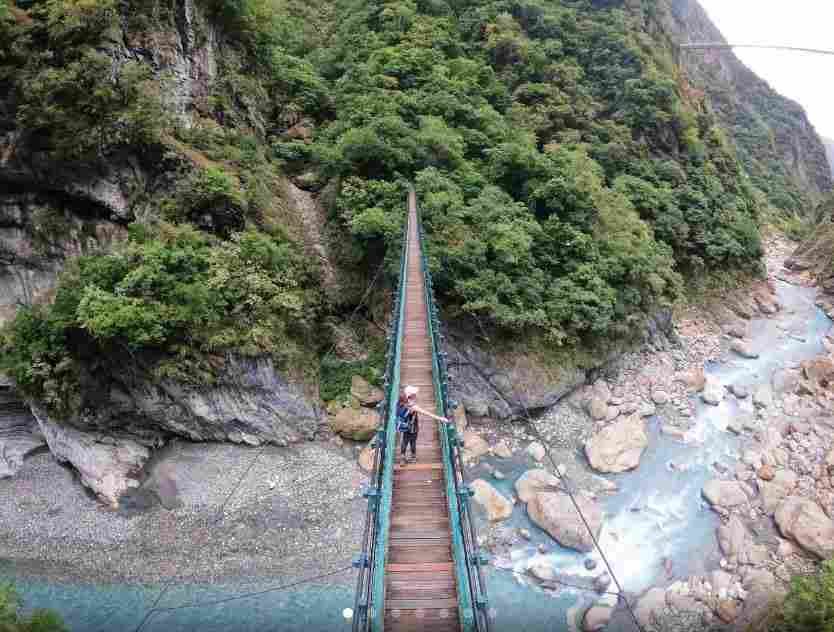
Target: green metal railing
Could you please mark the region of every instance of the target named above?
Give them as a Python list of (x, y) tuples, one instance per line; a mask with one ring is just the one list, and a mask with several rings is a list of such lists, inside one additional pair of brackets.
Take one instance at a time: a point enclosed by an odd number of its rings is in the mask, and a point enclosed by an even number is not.
[[(352, 632), (384, 632), (385, 566), (393, 491), (393, 476), (396, 441), (396, 414), (400, 385), (400, 371), (408, 274), (409, 218), (404, 226), (399, 282), (389, 330), (385, 380), (385, 397), (380, 406), (380, 425), (374, 440), (375, 452), (369, 487), (363, 492), (368, 501), (361, 554), (353, 564), (359, 569)], [(463, 632), (489, 632), (488, 602), (483, 569), (488, 560), (479, 549), (470, 502), (472, 492), (466, 483), (462, 453), (463, 443), (453, 423), (443, 423), (440, 435), (452, 540), (452, 550), (456, 573), (459, 618)], [(434, 298), (433, 285), (424, 244), (425, 238), (418, 207), (418, 231), (429, 333), (432, 349), (433, 378), (438, 414), (448, 418), (456, 406), (449, 398), (449, 375), (443, 335)]]
[[(458, 435), (454, 423), (444, 423), (441, 432), (441, 442), (452, 537), (452, 549), (456, 570), (459, 618), (463, 632), (488, 632), (489, 624), (487, 590), (482, 568), (489, 561), (479, 548), (470, 501), (473, 492), (467, 484), (462, 453), (463, 441)], [(433, 283), (425, 246), (425, 233), (417, 205), (418, 223), (422, 268), (428, 317), (428, 324), (432, 347), (433, 375), (438, 414), (447, 417), (452, 414), (456, 404), (450, 400), (448, 365), (441, 325), (434, 297)]]
[(407, 217), (404, 229), (399, 281), (389, 329), (385, 379), (385, 397), (380, 406), (380, 424), (374, 440), (375, 452), (369, 487), (363, 492), (368, 501), (363, 537), (362, 551), (353, 564), (359, 571), (354, 609), (352, 632), (382, 632), (384, 622), (385, 556), (386, 556), (393, 488), (394, 455), (396, 444), (396, 421), (397, 401), (399, 394), (400, 371), (407, 283), (407, 254), (409, 221)]

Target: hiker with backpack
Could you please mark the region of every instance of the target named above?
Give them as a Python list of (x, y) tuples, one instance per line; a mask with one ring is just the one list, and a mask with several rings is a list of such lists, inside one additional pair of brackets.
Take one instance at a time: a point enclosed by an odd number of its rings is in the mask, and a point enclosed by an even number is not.
[(416, 443), (419, 431), (419, 419), (418, 414), (423, 415), (440, 422), (450, 422), (447, 418), (438, 416), (418, 407), (416, 401), (419, 390), (416, 386), (406, 386), (401, 392), (397, 405), (397, 431), (402, 434), (401, 443), (401, 452), (400, 463), (406, 463), (406, 449), (410, 445), (411, 457), (412, 461), (416, 460)]

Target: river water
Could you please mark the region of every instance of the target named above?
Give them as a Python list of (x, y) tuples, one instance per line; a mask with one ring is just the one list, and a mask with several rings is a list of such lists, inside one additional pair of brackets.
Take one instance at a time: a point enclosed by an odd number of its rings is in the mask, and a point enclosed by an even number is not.
[[(684, 442), (659, 434), (660, 418), (650, 419), (650, 442), (637, 471), (607, 477), (616, 482), (621, 491), (602, 500), (606, 518), (599, 541), (625, 591), (635, 594), (669, 581), (664, 564), (678, 579), (717, 568), (720, 556), (715, 535), (718, 519), (700, 497), (705, 481), (718, 475), (714, 463), (733, 469), (743, 441), (726, 429), (737, 409), (736, 399), (729, 396), (718, 407), (708, 406), (698, 401), (692, 428)], [(604, 567), (596, 554), (586, 555), (554, 547), (551, 539), (528, 520), (524, 507), (519, 504), (507, 524), (531, 531), (531, 541), (513, 549), (509, 555), (497, 558), (487, 574), (495, 631), (538, 632), (568, 630), (567, 615), (572, 607), (577, 612), (599, 598), (591, 592), (568, 589), (545, 591), (524, 575), (539, 542), (550, 546), (548, 557), (562, 579), (586, 584)], [(303, 632), (350, 630), (342, 611), (353, 606), (352, 571), (337, 583), (322, 582), (217, 605), (156, 613), (144, 628), (145, 632), (215, 632), (259, 631)], [(752, 392), (758, 384), (769, 384), (772, 370), (818, 356), (831, 323), (814, 304), (815, 290), (778, 282), (776, 291), (783, 310), (773, 318), (753, 320), (750, 331), (752, 346), (762, 354), (755, 360), (735, 359), (705, 368), (727, 385), (743, 382)], [(16, 583), (28, 609), (39, 607), (57, 610), (73, 632), (105, 632), (135, 629), (158, 594), (159, 586), (77, 585), (26, 581), (16, 577)], [(178, 584), (169, 590), (160, 606), (210, 602), (244, 592), (264, 590), (281, 583), (265, 578), (240, 586)], [(499, 463), (507, 479), (493, 482), (498, 489), (511, 496), (513, 481), (531, 465), (527, 460)], [(16, 576), (12, 568), (0, 565), (0, 580)], [(588, 572), (583, 564), (589, 556), (597, 562), (596, 570)], [(611, 631), (632, 629), (625, 624), (613, 623)]]

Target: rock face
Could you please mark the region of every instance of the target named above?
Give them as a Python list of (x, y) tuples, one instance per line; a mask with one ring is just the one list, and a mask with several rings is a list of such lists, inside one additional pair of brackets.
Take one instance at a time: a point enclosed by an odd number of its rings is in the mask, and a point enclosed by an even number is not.
[(814, 554), (821, 559), (828, 559), (834, 556), (834, 523), (814, 501), (796, 497), (791, 497), (784, 501), (776, 511), (775, 519), (781, 533), (787, 538), (794, 540), (804, 549)]
[(485, 510), (489, 520), (493, 522), (504, 520), (510, 517), (513, 507), (512, 503), (508, 500), (487, 482), (481, 479), (477, 479), (470, 484), (474, 492), (474, 501)]
[[(528, 514), (533, 522), (546, 531), (563, 546), (583, 552), (589, 552), (593, 550), (593, 542), (583, 524), (569, 496), (564, 493), (541, 492), (534, 495), (527, 505)], [(583, 494), (577, 494), (576, 499), (596, 538), (602, 529), (603, 515), (601, 508), (597, 503)]]
[(0, 479), (14, 476), (22, 466), (26, 456), (46, 444), (35, 419), (31, 414), (28, 407), (14, 389), (11, 381), (0, 375)]
[(82, 483), (89, 488), (104, 502), (112, 506), (118, 506), (120, 497), (131, 489), (139, 487), (143, 467), (150, 455), (150, 450), (130, 437), (116, 435), (98, 436), (56, 422), (44, 411), (35, 406), (33, 411), (51, 452), (58, 460), (70, 463), (79, 473)]
[(477, 417), (489, 417), (500, 420), (523, 415), (551, 407), (586, 380), (586, 372), (578, 368), (567, 368), (554, 372), (551, 368), (538, 363), (533, 354), (509, 352), (505, 353), (487, 353), (476, 345), (457, 340), (449, 348), (449, 362), (454, 388), (454, 398), (463, 404), (468, 414)]
[(559, 488), (560, 482), (558, 478), (543, 469), (532, 469), (527, 471), (519, 477), (515, 483), (515, 489), (520, 501), (526, 503), (530, 502), (537, 493), (544, 491), (554, 491)]
[[(774, 182), (804, 196), (817, 197), (831, 188), (831, 171), (826, 158), (825, 148), (801, 106), (777, 93), (738, 59), (731, 51), (723, 51), (719, 54), (708, 51), (682, 51), (679, 60), (689, 83), (712, 101), (719, 123), (729, 136), (734, 137), (743, 149), (739, 156), (753, 181), (768, 180), (762, 186), (767, 193)], [(726, 42), (725, 38), (696, 0), (674, 0), (662, 21), (673, 40), (681, 43), (710, 42)], [(763, 131), (762, 136), (736, 134), (737, 128), (746, 129), (754, 119)], [(814, 204), (808, 204), (802, 211), (810, 210)], [(778, 173), (771, 165), (780, 164)]]
[(604, 429), (585, 443), (585, 453), (592, 467), (599, 472), (616, 473), (634, 469), (639, 465), (642, 454), (648, 444), (648, 437), (646, 433), (645, 422), (636, 416), (615, 423)]

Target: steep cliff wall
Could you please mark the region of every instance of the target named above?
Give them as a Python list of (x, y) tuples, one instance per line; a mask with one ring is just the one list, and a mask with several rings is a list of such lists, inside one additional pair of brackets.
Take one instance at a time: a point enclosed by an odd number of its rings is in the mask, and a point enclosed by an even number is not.
[[(681, 50), (678, 56), (686, 80), (696, 89), (705, 93), (722, 126), (734, 140), (741, 160), (755, 185), (767, 194), (769, 201), (778, 208), (809, 215), (821, 198), (832, 186), (832, 176), (822, 142), (800, 105), (780, 95), (741, 62), (730, 50)], [(673, 42), (679, 44), (702, 42), (726, 42), (725, 38), (696, 0), (671, 0), (665, 4), (664, 24)]]
[(832, 174), (832, 177), (834, 177), (834, 140), (823, 138), (823, 142), (825, 146)]
[[(226, 232), (256, 225), (265, 232), (251, 235), (274, 259), (282, 249), (314, 254), (325, 265), (328, 257), (319, 225), (305, 226), (304, 215), (317, 210), (314, 195), (295, 189), (263, 155), (266, 130), (257, 87), (236, 85), (247, 52), (209, 16), (209, 5), (182, 0), (119, 7), (105, 0), (84, 5), (55, 5), (49, 18), (40, 5), (0, 26), (0, 326), (25, 312), (42, 334), (30, 357), (9, 370), (24, 383), (0, 375), (0, 477), (13, 476), (25, 455), (43, 445), (78, 471), (82, 481), (106, 502), (113, 503), (139, 480), (149, 453), (175, 435), (193, 440), (285, 445), (313, 438), (321, 428), (315, 372), (286, 360), (285, 350), (271, 354), (267, 331), (242, 323), (222, 325), (212, 336), (217, 340), (248, 328), (254, 341), (245, 352), (240, 340), (210, 354), (194, 340), (194, 330), (147, 349), (95, 336), (79, 322), (55, 322), (76, 313), (85, 293), (105, 289), (109, 282), (88, 271), (103, 262), (131, 259), (133, 266), (144, 260), (151, 275), (168, 270), (142, 289), (112, 288), (114, 298), (127, 293), (151, 307), (166, 273), (177, 274), (177, 266), (195, 265), (213, 275), (211, 258), (224, 256)], [(207, 231), (179, 253), (181, 263), (154, 261), (155, 254), (132, 250), (170, 230), (163, 222), (189, 220)], [(246, 301), (257, 301), (258, 288), (287, 276), (286, 268), (256, 278), (250, 261), (249, 287), (235, 309), (246, 319)], [(5, 340), (5, 360), (22, 351), (23, 337)], [(57, 318), (60, 308), (38, 309), (55, 301), (77, 305)], [(194, 244), (206, 253), (185, 263)], [(77, 9), (76, 23), (61, 21)], [(177, 215), (190, 205), (190, 217)], [(304, 210), (293, 201), (304, 197)], [(199, 371), (180, 370), (189, 363)], [(227, 262), (233, 266), (239, 250)]]

